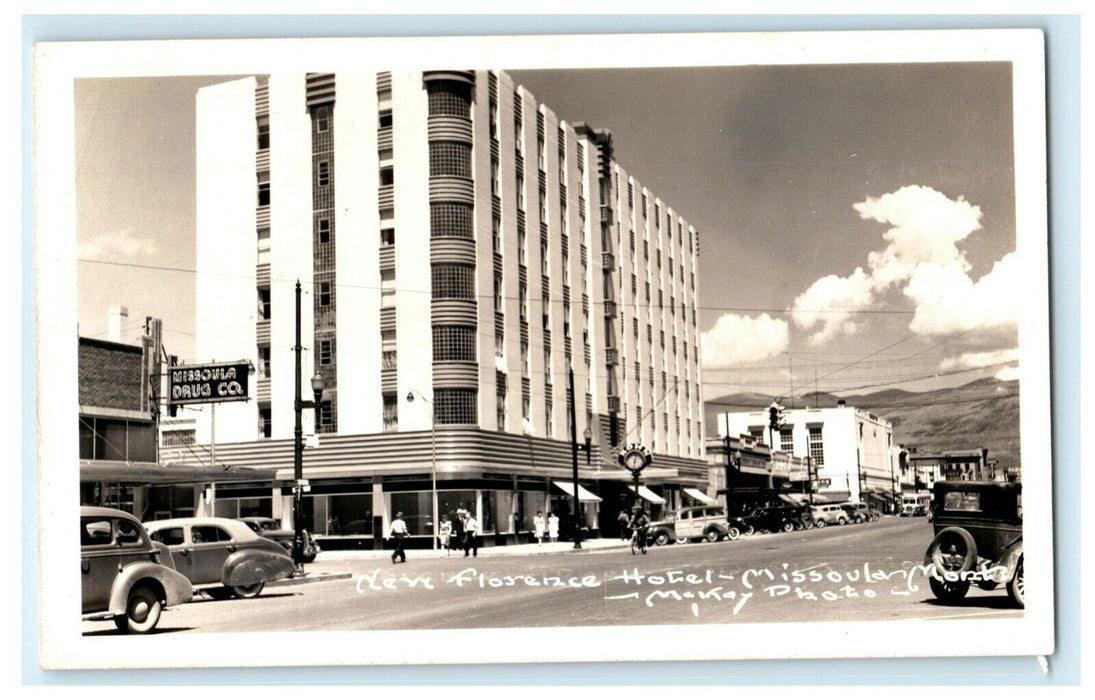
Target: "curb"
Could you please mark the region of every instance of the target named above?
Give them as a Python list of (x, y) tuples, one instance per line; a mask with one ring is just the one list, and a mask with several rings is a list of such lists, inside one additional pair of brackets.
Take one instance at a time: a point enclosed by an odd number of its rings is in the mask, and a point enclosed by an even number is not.
[[(578, 551), (572, 548), (560, 549), (540, 549), (521, 551), (505, 551), (507, 548), (480, 548), (478, 557), (488, 558), (540, 556), (564, 554), (581, 555), (602, 552), (626, 550), (629, 546), (628, 542), (617, 545), (582, 548)], [(379, 559), (390, 558), (391, 550), (325, 550), (320, 556), (329, 559), (332, 563), (336, 561)], [(408, 558), (439, 560), (452, 559), (464, 559), (463, 554), (446, 557), (432, 550), (407, 550)]]
[(317, 573), (309, 573), (301, 578), (287, 578), (267, 583), (266, 587), (284, 587), (302, 585), (310, 583), (317, 583), (335, 580), (348, 579), (352, 577), (351, 572), (325, 573), (319, 572)]

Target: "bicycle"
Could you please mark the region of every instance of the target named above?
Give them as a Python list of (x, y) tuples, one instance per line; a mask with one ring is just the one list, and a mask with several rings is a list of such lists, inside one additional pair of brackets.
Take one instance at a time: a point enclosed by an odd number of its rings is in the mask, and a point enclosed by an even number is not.
[(645, 532), (645, 529), (636, 528), (633, 531), (630, 541), (631, 552), (634, 555), (641, 551), (644, 556), (647, 552)]

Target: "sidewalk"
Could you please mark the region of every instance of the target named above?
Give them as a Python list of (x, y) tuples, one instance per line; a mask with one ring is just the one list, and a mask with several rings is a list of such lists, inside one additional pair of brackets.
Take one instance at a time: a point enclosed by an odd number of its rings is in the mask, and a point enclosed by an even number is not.
[[(575, 550), (573, 542), (569, 541), (509, 545), (503, 546), (478, 547), (478, 557), (522, 556), (568, 553), (577, 555), (600, 551), (629, 548), (629, 541), (607, 538), (582, 540), (580, 550)], [(348, 560), (369, 559), (391, 559), (392, 549), (383, 550), (350, 550), (322, 551), (318, 554), (314, 565)], [(409, 559), (446, 558), (446, 551), (442, 549), (406, 549)], [(450, 552), (449, 558), (463, 558), (463, 551), (458, 549)]]

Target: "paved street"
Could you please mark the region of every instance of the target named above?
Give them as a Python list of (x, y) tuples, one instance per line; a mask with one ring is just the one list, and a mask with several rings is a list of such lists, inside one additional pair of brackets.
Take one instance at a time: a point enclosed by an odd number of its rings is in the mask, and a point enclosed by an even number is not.
[[(627, 548), (613, 547), (572, 552), (566, 547), (539, 556), (486, 550), (478, 559), (409, 551), (407, 564), (394, 565), (380, 552), (325, 552), (309, 569), (310, 575), (350, 573), (348, 578), (268, 588), (258, 599), (214, 601), (204, 596), (166, 613), (156, 633), (251, 631), (417, 629), (590, 625), (956, 619), (1020, 617), (1002, 588), (987, 592), (973, 587), (961, 605), (944, 606), (935, 602), (923, 573), (915, 570), (932, 536), (930, 524), (923, 518), (883, 518), (880, 522), (782, 534), (759, 534), (734, 541), (652, 547), (646, 556), (633, 556)], [(86, 622), (86, 634), (116, 634), (111, 622)]]

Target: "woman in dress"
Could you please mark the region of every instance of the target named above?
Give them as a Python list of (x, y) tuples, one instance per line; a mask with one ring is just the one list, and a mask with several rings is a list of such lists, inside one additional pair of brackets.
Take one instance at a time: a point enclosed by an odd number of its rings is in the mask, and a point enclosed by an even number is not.
[(537, 512), (534, 518), (534, 529), (535, 537), (539, 545), (541, 545), (544, 537), (546, 523), (541, 510)]
[(548, 533), (550, 542), (555, 542), (558, 540), (559, 532), (559, 518), (553, 513), (549, 513), (548, 520)]

